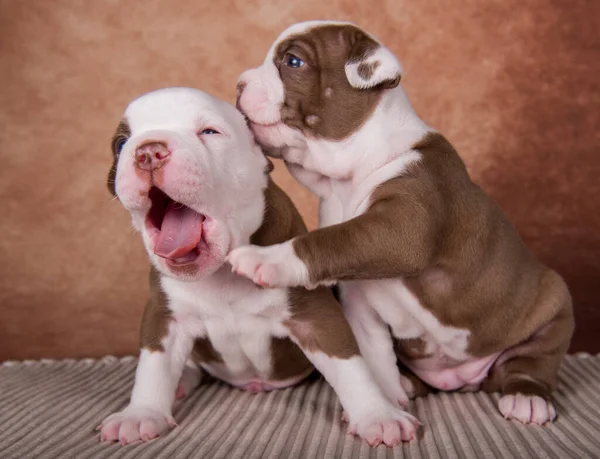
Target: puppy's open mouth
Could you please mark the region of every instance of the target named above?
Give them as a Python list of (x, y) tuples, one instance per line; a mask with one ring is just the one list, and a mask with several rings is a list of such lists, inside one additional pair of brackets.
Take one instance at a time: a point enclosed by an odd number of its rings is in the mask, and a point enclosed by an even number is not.
[(152, 187), (148, 195), (152, 203), (151, 208), (146, 217), (146, 226), (154, 243), (154, 253), (158, 256), (165, 259), (172, 265), (182, 265), (192, 263), (198, 259), (201, 249), (205, 244), (202, 237), (203, 233), (203, 224), (205, 216), (182, 204), (173, 200), (157, 187)]

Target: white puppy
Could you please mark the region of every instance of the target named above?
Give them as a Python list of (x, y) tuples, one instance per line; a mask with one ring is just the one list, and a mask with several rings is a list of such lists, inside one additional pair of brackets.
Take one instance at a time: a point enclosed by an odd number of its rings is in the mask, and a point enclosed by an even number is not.
[(134, 227), (140, 232), (152, 264), (151, 297), (142, 319), (140, 357), (130, 404), (122, 411), (110, 416), (101, 423), (101, 439), (126, 443), (154, 438), (173, 425), (172, 404), (176, 396), (183, 396), (199, 383), (200, 375), (197, 365), (212, 375), (237, 387), (254, 392), (288, 387), (304, 379), (316, 367), (334, 388), (347, 414), (351, 430), (373, 445), (382, 442), (389, 445), (414, 438), (417, 420), (386, 400), (368, 370), (340, 307), (328, 289), (309, 291), (299, 288), (264, 289), (230, 271), (224, 260), (231, 250), (246, 244), (269, 245), (279, 243), (307, 232), (302, 220), (289, 198), (269, 179), (271, 165), (257, 145), (242, 115), (232, 106), (197, 90), (185, 88), (170, 88), (146, 94), (129, 105), (113, 139), (114, 164), (109, 175), (108, 186), (131, 215)]

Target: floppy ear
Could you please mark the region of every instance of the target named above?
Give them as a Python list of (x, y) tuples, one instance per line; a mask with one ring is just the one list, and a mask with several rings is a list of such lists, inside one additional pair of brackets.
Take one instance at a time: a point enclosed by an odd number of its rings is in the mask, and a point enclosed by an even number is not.
[(397, 86), (401, 80), (402, 68), (400, 63), (390, 50), (363, 33), (359, 31), (356, 36), (345, 65), (345, 70), (346, 76), (352, 87), (359, 89), (365, 89), (380, 86), (385, 89), (389, 89)]

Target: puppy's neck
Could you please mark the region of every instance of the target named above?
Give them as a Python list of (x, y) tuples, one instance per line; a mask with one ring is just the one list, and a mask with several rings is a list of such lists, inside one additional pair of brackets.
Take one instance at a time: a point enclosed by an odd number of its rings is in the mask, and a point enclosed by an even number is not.
[(360, 182), (374, 172), (406, 155), (413, 155), (412, 147), (431, 130), (416, 114), (401, 85), (384, 92), (380, 101), (373, 113), (357, 131), (342, 141), (312, 140), (306, 143), (311, 152), (305, 155), (301, 164), (305, 169), (314, 171), (333, 180)]

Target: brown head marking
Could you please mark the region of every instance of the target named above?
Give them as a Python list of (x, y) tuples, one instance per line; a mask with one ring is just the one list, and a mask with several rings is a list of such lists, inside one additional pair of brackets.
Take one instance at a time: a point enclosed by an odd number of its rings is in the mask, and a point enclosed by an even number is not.
[(131, 130), (126, 118), (123, 118), (120, 122), (111, 141), (111, 146), (113, 157), (113, 162), (108, 174), (107, 185), (109, 192), (114, 196), (116, 196), (115, 182), (117, 165), (120, 152), (124, 144), (129, 138), (131, 135)]
[[(340, 140), (345, 138), (357, 130), (373, 112), (379, 101), (383, 89), (398, 85), (399, 79), (386, 81), (373, 87), (360, 89), (352, 86), (348, 80), (345, 68), (347, 63), (360, 62), (374, 53), (381, 45), (353, 25), (326, 25), (321, 27), (312, 28), (305, 33), (291, 36), (281, 42), (277, 47), (274, 54), (274, 63), (278, 70), (284, 87), (284, 103), (281, 110), (282, 121), (289, 126), (300, 129), (305, 135)], [(376, 62), (361, 64), (361, 73), (367, 79), (371, 77), (380, 64)]]

